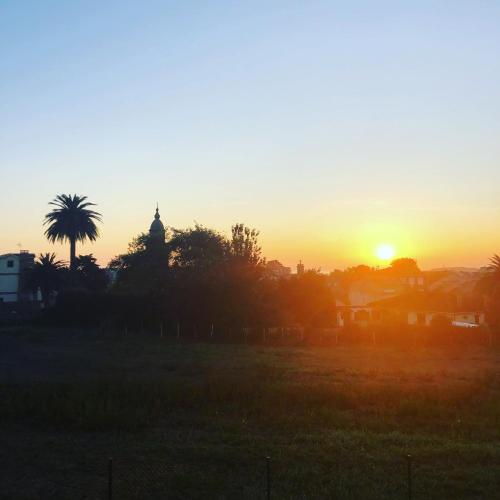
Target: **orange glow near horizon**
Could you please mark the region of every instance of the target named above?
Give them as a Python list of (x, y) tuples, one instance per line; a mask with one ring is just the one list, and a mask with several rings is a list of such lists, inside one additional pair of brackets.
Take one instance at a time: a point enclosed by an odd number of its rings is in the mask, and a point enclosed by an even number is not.
[[(268, 260), (277, 259), (294, 270), (300, 259), (307, 268), (321, 269), (322, 273), (363, 264), (374, 267), (387, 265), (391, 258), (384, 251), (385, 258), (379, 251), (384, 244), (393, 248), (395, 257), (413, 257), (422, 269), (449, 267), (484, 267), (499, 244), (495, 220), (473, 224), (472, 216), (465, 231), (463, 224), (466, 216), (461, 216), (462, 225), (456, 219), (456, 214), (433, 214), (428, 217), (419, 212), (414, 213), (380, 208), (369, 212), (365, 207), (347, 209), (337, 202), (331, 205), (323, 203), (311, 209), (307, 216), (297, 214), (297, 220), (305, 216), (305, 222), (297, 227), (289, 225), (289, 212), (274, 212), (272, 218), (261, 209), (240, 210), (237, 218), (229, 211), (223, 211), (224, 204), (207, 207), (202, 223), (217, 230), (229, 237), (231, 225), (238, 219), (261, 231), (259, 239), (265, 256)], [(104, 267), (115, 255), (126, 252), (128, 243), (141, 232), (147, 231), (154, 215), (155, 203), (137, 202), (130, 208), (125, 208), (125, 200), (115, 205), (99, 196), (92, 196), (105, 220), (100, 226), (101, 237), (94, 243), (78, 244), (77, 254), (93, 254)], [(47, 210), (48, 194), (39, 198), (35, 206), (36, 210), (23, 218), (23, 224), (19, 225), (14, 219), (5, 221), (0, 253), (16, 251), (18, 242), (25, 248), (37, 254), (44, 252), (55, 252), (60, 259), (69, 260), (69, 248), (67, 244), (50, 244), (44, 236), (41, 222)], [(192, 226), (194, 216), (198, 211), (190, 207), (176, 206), (160, 198), (160, 214), (165, 225), (179, 228)], [(334, 217), (335, 213), (342, 213), (343, 217)]]

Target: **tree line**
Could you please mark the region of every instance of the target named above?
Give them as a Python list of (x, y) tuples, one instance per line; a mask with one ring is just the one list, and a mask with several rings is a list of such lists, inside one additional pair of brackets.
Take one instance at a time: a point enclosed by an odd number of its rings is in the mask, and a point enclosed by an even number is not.
[[(103, 218), (85, 196), (59, 195), (50, 203), (55, 208), (45, 216), (45, 234), (50, 241), (67, 241), (70, 245), (69, 267), (52, 253), (40, 255), (26, 277), (26, 287), (40, 290), (47, 317), (55, 321), (92, 324), (107, 322), (141, 329), (161, 326), (166, 329), (188, 328), (195, 335), (199, 332), (213, 332), (214, 328), (226, 331), (251, 327), (289, 326), (330, 328), (336, 326), (336, 299), (345, 300), (350, 284), (374, 273), (405, 273), (420, 272), (415, 260), (406, 258), (398, 259), (387, 269), (378, 270), (362, 265), (325, 275), (317, 270), (309, 270), (282, 280), (266, 274), (266, 262), (259, 243), (259, 232), (240, 223), (234, 224), (229, 237), (217, 231), (198, 224), (188, 229), (170, 229), (166, 238), (159, 241), (148, 234), (140, 234), (130, 242), (127, 252), (114, 258), (106, 270), (100, 267), (93, 255), (77, 255), (76, 244), (87, 240), (94, 241), (100, 236), (97, 225)], [(496, 254), (491, 260), (488, 272), (478, 281), (477, 292), (483, 297), (490, 324), (500, 326), (500, 257)]]
[(285, 280), (277, 280), (266, 273), (266, 264), (259, 242), (259, 232), (240, 223), (233, 224), (230, 237), (198, 224), (188, 229), (171, 229), (166, 240), (158, 242), (148, 234), (140, 234), (130, 243), (127, 252), (114, 258), (106, 270), (100, 267), (92, 255), (76, 255), (76, 243), (97, 239), (99, 232), (95, 222), (102, 222), (101, 214), (88, 207), (94, 206), (83, 196), (59, 195), (52, 203), (56, 208), (45, 216), (46, 235), (50, 241), (68, 241), (70, 245), (70, 266), (66, 265), (53, 254), (40, 255), (27, 278), (28, 287), (41, 290), (43, 304), (47, 306), (47, 316), (55, 320), (79, 322), (114, 322), (136, 328), (147, 328), (161, 324), (170, 329), (187, 328), (194, 333), (212, 331), (216, 329), (228, 331), (241, 328), (280, 325), (335, 326), (335, 297), (327, 276), (312, 270)]

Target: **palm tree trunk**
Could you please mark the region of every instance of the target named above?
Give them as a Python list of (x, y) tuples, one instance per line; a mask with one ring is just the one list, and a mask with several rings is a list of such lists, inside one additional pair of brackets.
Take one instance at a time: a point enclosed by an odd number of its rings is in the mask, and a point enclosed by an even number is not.
[(76, 265), (76, 239), (71, 237), (70, 242), (70, 270), (74, 272)]

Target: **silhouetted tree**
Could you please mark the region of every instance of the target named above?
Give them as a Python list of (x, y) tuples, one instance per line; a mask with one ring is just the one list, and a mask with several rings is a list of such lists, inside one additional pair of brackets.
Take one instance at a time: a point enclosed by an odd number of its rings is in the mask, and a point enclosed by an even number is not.
[(490, 260), (490, 264), (487, 268), (494, 273), (495, 273), (496, 277), (496, 279), (500, 279), (500, 256), (496, 253)]
[(486, 308), (487, 317), (490, 324), (495, 326), (500, 327), (500, 256), (496, 254), (490, 259), (490, 262), (487, 272), (482, 276), (477, 285), (477, 290), (483, 295)]
[(347, 268), (344, 272), (346, 275), (351, 276), (357, 279), (363, 277), (369, 276), (375, 272), (375, 269), (369, 266), (362, 264), (359, 265)]
[(390, 270), (394, 273), (400, 275), (404, 275), (419, 274), (420, 270), (415, 259), (409, 258), (400, 258), (392, 261), (391, 263)]
[(105, 291), (108, 282), (105, 270), (100, 267), (97, 263), (97, 261), (92, 254), (87, 255), (81, 255), (76, 258), (75, 268), (78, 278), (78, 284), (85, 289), (92, 291)]
[(378, 271), (373, 268), (363, 264), (361, 265), (349, 267), (343, 271), (337, 270), (330, 274), (330, 280), (335, 291), (337, 298), (338, 298), (347, 303), (349, 300), (349, 291), (351, 286), (354, 282), (368, 278), (375, 275)]
[(280, 303), (280, 309), (286, 316), (288, 322), (300, 324), (304, 326), (335, 326), (336, 309), (334, 293), (329, 285), (329, 278), (326, 276), (316, 271), (311, 270), (299, 275), (293, 276), (290, 279), (282, 281), (278, 290), (278, 299)]
[(74, 271), (76, 264), (76, 242), (83, 242), (87, 239), (91, 241), (95, 241), (99, 234), (95, 221), (101, 222), (101, 214), (88, 208), (96, 204), (88, 202), (86, 196), (70, 195), (63, 194), (58, 196), (49, 204), (57, 207), (50, 212), (45, 217), (44, 225), (48, 226), (45, 232), (46, 237), (52, 242), (58, 241), (63, 242), (67, 240), (70, 242), (70, 269)]
[(228, 243), (226, 238), (218, 232), (198, 224), (193, 228), (183, 230), (174, 229), (172, 237), (168, 244), (170, 255), (170, 281), (168, 302), (176, 321), (187, 321), (194, 330), (219, 320), (220, 310), (220, 288), (223, 271), (222, 270), (227, 260), (228, 252)]
[(261, 255), (261, 248), (258, 241), (259, 232), (240, 223), (232, 225), (231, 236), (229, 243), (229, 254), (227, 263), (224, 267), (222, 275), (223, 313), (224, 320), (233, 327), (261, 324), (266, 316), (267, 306), (263, 300), (264, 279), (265, 271), (264, 267), (265, 261)]
[(138, 236), (128, 245), (128, 253), (117, 256), (110, 262), (109, 267), (117, 273), (117, 278), (114, 287), (117, 291), (136, 294), (155, 293), (164, 290), (168, 276), (168, 259), (169, 249), (166, 245), (150, 244), (150, 236), (143, 233)]
[(261, 256), (261, 248), (258, 243), (259, 232), (256, 230), (248, 227), (241, 223), (236, 223), (232, 228), (232, 236), (230, 244), (231, 255), (235, 258), (253, 265), (258, 265), (263, 263), (263, 260)]
[(55, 253), (40, 254), (35, 262), (34, 266), (27, 270), (26, 283), (28, 288), (36, 292), (39, 288), (42, 297), (42, 301), (47, 308), (50, 304), (50, 298), (53, 292), (59, 291), (64, 282), (64, 273), (66, 270), (63, 261), (57, 260)]
[(202, 225), (196, 224), (194, 229), (190, 228), (185, 230), (174, 229), (172, 238), (168, 243), (168, 247), (170, 251), (170, 263), (173, 268), (189, 268), (198, 270), (209, 267), (215, 264), (219, 264), (226, 259), (228, 252), (228, 243), (225, 237), (216, 231), (203, 227)]
[(149, 309), (147, 314), (170, 318), (176, 322), (182, 322), (195, 330), (203, 328), (207, 329), (211, 324), (238, 326), (261, 321), (264, 310), (261, 289), (263, 264), (257, 239), (258, 232), (247, 228), (241, 224), (234, 225), (231, 241), (218, 232), (197, 224), (192, 228), (182, 230), (174, 229), (164, 249), (169, 259), (158, 259), (147, 235), (141, 235), (133, 241), (127, 254), (118, 256), (109, 265), (117, 271), (116, 291), (143, 295), (148, 308), (156, 308), (156, 313)]

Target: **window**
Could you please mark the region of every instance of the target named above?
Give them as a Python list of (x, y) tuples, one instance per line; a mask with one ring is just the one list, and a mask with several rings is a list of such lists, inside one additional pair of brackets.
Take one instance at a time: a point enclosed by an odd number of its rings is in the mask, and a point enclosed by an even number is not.
[(14, 266), (14, 261), (12, 260), (8, 260), (7, 263), (7, 268), (13, 268)]
[(417, 324), (420, 325), (424, 325), (426, 324), (426, 320), (425, 315), (424, 313), (417, 313)]

